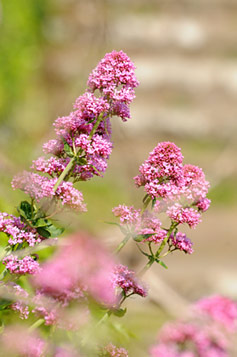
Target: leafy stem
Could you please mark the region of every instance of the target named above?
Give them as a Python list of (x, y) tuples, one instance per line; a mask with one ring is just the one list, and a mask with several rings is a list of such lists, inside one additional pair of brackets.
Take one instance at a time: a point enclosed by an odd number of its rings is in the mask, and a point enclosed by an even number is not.
[(156, 258), (159, 258), (160, 255), (165, 246), (169, 239), (174, 229), (177, 227), (178, 223), (176, 222), (172, 222), (170, 227), (165, 238), (164, 239), (161, 244), (155, 255)]
[(117, 254), (121, 251), (121, 249), (125, 246), (129, 239), (130, 239), (131, 235), (129, 232), (122, 241), (115, 250), (114, 253)]

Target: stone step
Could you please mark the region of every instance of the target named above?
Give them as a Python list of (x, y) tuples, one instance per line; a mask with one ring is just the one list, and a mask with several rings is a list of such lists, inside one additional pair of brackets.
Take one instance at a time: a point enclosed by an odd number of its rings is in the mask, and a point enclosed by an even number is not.
[(236, 138), (237, 128), (237, 109), (228, 112), (224, 111), (224, 107), (222, 111), (214, 108), (211, 110), (207, 108), (193, 107), (195, 108), (176, 108), (154, 105), (134, 105), (131, 112), (132, 116), (135, 120), (129, 120), (126, 126), (126, 130), (128, 130), (130, 134), (135, 136), (144, 132), (159, 133), (161, 132), (175, 135), (197, 137), (210, 135), (222, 138)]
[(223, 61), (213, 58), (205, 58), (201, 60), (194, 58), (188, 58), (180, 56), (173, 57), (175, 56), (159, 57), (157, 56), (149, 57), (138, 56), (133, 58), (137, 68), (136, 74), (141, 83), (140, 90), (149, 91), (165, 86), (176, 87), (184, 89), (194, 93), (197, 92), (210, 92), (214, 90), (227, 92), (230, 95), (237, 95), (237, 63), (233, 60), (227, 60)]
[(174, 51), (178, 49), (185, 50), (193, 50), (197, 51), (202, 49), (209, 50), (217, 49), (225, 51), (228, 48), (235, 48), (237, 43), (236, 31), (237, 29), (237, 23), (233, 17), (232, 13), (226, 15), (212, 14), (211, 17), (206, 14), (202, 17), (194, 15), (180, 15), (170, 13), (156, 14), (149, 13), (144, 15), (129, 14), (117, 17), (112, 25), (112, 33), (111, 37), (116, 39), (119, 45), (124, 45), (124, 43), (134, 49), (144, 46), (144, 49), (163, 49), (171, 46)]

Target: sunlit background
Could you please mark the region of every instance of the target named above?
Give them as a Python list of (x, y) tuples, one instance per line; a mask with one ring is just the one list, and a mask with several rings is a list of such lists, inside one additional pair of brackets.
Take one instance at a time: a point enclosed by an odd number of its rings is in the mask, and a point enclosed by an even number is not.
[[(191, 163), (202, 167), (211, 185), (210, 197), (212, 201), (211, 209), (203, 216), (203, 222), (194, 231), (186, 230), (189, 236), (194, 242), (194, 253), (191, 257), (180, 253), (167, 257), (168, 270), (154, 266), (146, 279), (150, 281), (150, 297), (143, 301), (139, 297), (128, 303), (129, 311), (124, 322), (143, 342), (139, 344), (135, 338), (129, 343), (125, 341), (134, 355), (145, 356), (146, 347), (155, 340), (158, 329), (165, 319), (176, 317), (187, 302), (193, 301), (205, 295), (220, 293), (237, 299), (236, 271), (237, 267), (236, 253), (237, 249), (236, 225), (237, 211), (237, 52), (237, 3), (233, 0), (42, 0), (0, 0), (0, 9), (0, 210), (14, 213), (18, 200), (24, 197), (23, 193), (12, 191), (10, 183), (13, 175), (29, 167), (32, 160), (42, 154), (41, 148), (43, 143), (54, 137), (52, 122), (59, 116), (67, 115), (71, 111), (74, 100), (85, 91), (88, 75), (105, 53), (114, 49), (126, 52), (135, 63), (140, 86), (131, 109), (132, 117), (127, 123), (123, 123), (117, 118), (113, 118), (113, 135), (114, 149), (104, 178), (96, 178), (89, 182), (81, 183), (77, 186), (84, 194), (89, 212), (81, 216), (73, 214), (61, 217), (69, 232), (84, 229), (97, 236), (112, 250), (121, 238), (119, 231), (103, 222), (113, 220), (111, 209), (120, 203), (139, 205), (143, 196), (142, 189), (136, 190), (132, 178), (137, 174), (139, 166), (159, 141), (173, 141), (182, 149), (185, 163)], [(137, 270), (145, 263), (131, 243), (121, 254), (121, 260)]]

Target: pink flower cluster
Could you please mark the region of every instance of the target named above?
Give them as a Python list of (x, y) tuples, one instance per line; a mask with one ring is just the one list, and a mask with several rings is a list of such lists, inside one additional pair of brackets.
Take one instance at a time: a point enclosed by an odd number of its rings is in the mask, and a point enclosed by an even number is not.
[(140, 174), (134, 178), (135, 182), (138, 187), (145, 186), (145, 191), (153, 198), (160, 198), (158, 197), (167, 198), (172, 197), (178, 193), (179, 188), (183, 181), (182, 166), (183, 156), (180, 149), (172, 142), (160, 142), (149, 155), (148, 159), (139, 167)]
[(139, 220), (140, 216), (140, 210), (137, 210), (132, 206), (129, 207), (125, 205), (120, 205), (112, 209), (112, 211), (115, 217), (119, 217), (120, 219), (121, 224), (127, 224), (132, 225), (136, 224)]
[(139, 235), (143, 235), (144, 237), (143, 243), (144, 242), (152, 242), (156, 244), (159, 244), (163, 241), (167, 234), (167, 231), (161, 228), (161, 221), (154, 215), (145, 211), (141, 218), (140, 224), (141, 225), (137, 227), (136, 232)]
[[(107, 166), (107, 162), (112, 150), (112, 143), (110, 142), (111, 130), (110, 119), (112, 115), (119, 115), (124, 121), (129, 115), (129, 110), (128, 106), (134, 98), (134, 89), (138, 84), (134, 71), (134, 65), (126, 54), (121, 51), (119, 52), (113, 51), (105, 56), (91, 74), (88, 81), (88, 90), (76, 100), (73, 111), (67, 116), (57, 118), (54, 124), (57, 139), (54, 139), (43, 145), (43, 149), (45, 153), (53, 155), (48, 159), (41, 157), (34, 161), (31, 168), (39, 172), (50, 175), (47, 177), (32, 173), (24, 173), (15, 177), (12, 182), (13, 189), (19, 188), (39, 202), (42, 198), (55, 198), (63, 204), (73, 209), (81, 211), (85, 211), (82, 193), (77, 190), (67, 180), (72, 176), (74, 182), (89, 179), (95, 175), (100, 176), (106, 171)], [(59, 186), (56, 190), (55, 185), (58, 178), (67, 166), (72, 158), (74, 158), (74, 162), (69, 174)], [(97, 88), (99, 91), (99, 98), (93, 93)]]
[(150, 357), (193, 357), (197, 356), (202, 357), (226, 357), (230, 356), (230, 351), (232, 346), (231, 339), (237, 331), (237, 303), (229, 298), (217, 295), (215, 296), (204, 298), (199, 301), (191, 307), (192, 317), (190, 321), (183, 322), (178, 322), (166, 325), (161, 331), (159, 337), (159, 343), (151, 348), (150, 353)]
[[(114, 265), (113, 259), (102, 248), (99, 244), (89, 237), (84, 235), (70, 237), (67, 241), (66, 246), (62, 246), (59, 250), (57, 255), (50, 261), (44, 264), (40, 273), (34, 276), (33, 282), (38, 292), (39, 297), (37, 299), (36, 308), (38, 312), (43, 312), (41, 301), (43, 301), (43, 297), (53, 299), (54, 304), (58, 304), (63, 308), (67, 306), (71, 301), (85, 302), (85, 298), (89, 295), (101, 304), (109, 306), (116, 305), (117, 299), (111, 279), (111, 275)], [(46, 305), (46, 312), (48, 310)]]
[(99, 355), (99, 356), (103, 357), (128, 357), (128, 353), (125, 349), (121, 347), (119, 348), (114, 345), (111, 343), (110, 343), (106, 346), (105, 346)]
[(120, 223), (123, 225), (129, 225), (133, 233), (134, 237), (137, 235), (144, 235), (142, 242), (152, 242), (157, 244), (162, 242), (166, 235), (167, 235), (167, 231), (161, 228), (161, 222), (155, 215), (151, 214), (146, 211), (141, 215), (141, 210), (137, 210), (132, 206), (120, 205), (112, 209), (112, 211), (115, 216), (120, 218)]
[(204, 316), (208, 317), (217, 322), (229, 331), (232, 332), (237, 332), (237, 302), (232, 300), (229, 298), (220, 295), (217, 295), (205, 298), (204, 298), (197, 302), (194, 308)]
[(201, 214), (196, 210), (192, 207), (184, 207), (180, 204), (179, 203), (175, 203), (175, 204), (169, 207), (168, 208), (166, 213), (171, 220), (176, 222), (179, 224), (188, 224), (190, 228), (194, 228), (198, 225), (197, 224), (201, 222)]
[(201, 220), (201, 213), (209, 209), (210, 201), (206, 196), (210, 184), (205, 180), (205, 176), (201, 168), (193, 165), (183, 165), (183, 156), (180, 149), (173, 142), (160, 142), (150, 154), (148, 158), (139, 168), (140, 174), (134, 178), (137, 187), (144, 186), (145, 190), (152, 200), (156, 201), (155, 206), (156, 210), (164, 209), (165, 205), (158, 200), (162, 198), (168, 207), (167, 213), (171, 220), (180, 224), (186, 223), (193, 229)]
[(29, 274), (33, 275), (38, 273), (40, 271), (40, 267), (38, 262), (34, 260), (31, 256), (26, 256), (22, 259), (18, 259), (17, 255), (10, 254), (2, 260), (2, 262), (10, 272), (11, 274), (15, 274), (20, 275)]
[(228, 343), (225, 337), (221, 332), (191, 323), (175, 323), (177, 324), (168, 325), (163, 328), (160, 337), (160, 343), (157, 345), (152, 347), (150, 351), (150, 357), (193, 357), (197, 356), (202, 357), (214, 356), (219, 357), (228, 357), (229, 355), (227, 351)]
[(135, 274), (134, 272), (129, 270), (126, 266), (119, 264), (121, 265), (117, 265), (114, 269), (113, 276), (113, 284), (115, 288), (119, 288), (118, 287), (122, 289), (125, 295), (132, 294), (136, 294), (145, 297), (147, 296), (147, 292), (145, 288), (139, 283), (137, 277), (136, 279)]
[(185, 234), (181, 232), (176, 232), (178, 233), (174, 235), (173, 233), (171, 234), (169, 242), (171, 244), (177, 249), (186, 253), (191, 254), (193, 253), (193, 247), (192, 249), (193, 244), (189, 238), (187, 238), (186, 234)]
[[(39, 357), (49, 356), (56, 357), (80, 357), (81, 355), (77, 348), (68, 343), (62, 344), (61, 341), (59, 347), (55, 343), (51, 343), (47, 340), (42, 338), (36, 330), (32, 332), (23, 325), (12, 325), (5, 328), (3, 333), (0, 338), (1, 348), (1, 355), (6, 356)], [(126, 357), (125, 355), (121, 355), (121, 357)]]
[(55, 192), (54, 187), (57, 181), (57, 178), (49, 178), (39, 175), (35, 173), (24, 171), (23, 173), (16, 176), (14, 178), (12, 181), (12, 185), (13, 189), (20, 189), (33, 198), (38, 202), (44, 198), (51, 198), (55, 197), (61, 204), (73, 209), (83, 212), (86, 211), (86, 207), (83, 201), (83, 196), (81, 192), (74, 188), (72, 182), (68, 182), (64, 181), (60, 184)]
[(30, 334), (27, 329), (20, 325), (18, 326), (13, 326), (6, 328), (1, 338), (1, 352), (6, 356), (22, 356), (39, 357), (43, 356), (46, 348), (46, 342), (35, 332)]
[(130, 117), (129, 109), (127, 105), (131, 103), (135, 97), (134, 88), (136, 88), (139, 83), (136, 78), (134, 72), (135, 68), (134, 64), (130, 61), (129, 57), (122, 51), (117, 52), (113, 50), (111, 53), (107, 53), (97, 66), (92, 72), (88, 80), (88, 86), (92, 91), (99, 90), (104, 96), (108, 101), (112, 101), (113, 105), (113, 114), (120, 116), (124, 121)]
[(17, 284), (12, 282), (8, 282), (5, 284), (1, 281), (0, 287), (1, 292), (1, 296), (4, 296), (9, 297), (9, 303), (12, 299), (14, 302), (10, 304), (9, 305), (8, 307), (15, 311), (19, 313), (21, 319), (27, 319), (29, 315), (29, 309), (27, 305), (27, 300), (29, 296), (28, 292), (24, 290), (21, 286)]
[(10, 246), (11, 245), (15, 245), (17, 244), (26, 243), (25, 242), (29, 244), (29, 246), (33, 246), (36, 244), (41, 242), (43, 238), (38, 233), (34, 228), (30, 227), (21, 221), (20, 217), (15, 217), (14, 215), (10, 215), (6, 213), (0, 213), (0, 232), (6, 233), (9, 238), (8, 242)]

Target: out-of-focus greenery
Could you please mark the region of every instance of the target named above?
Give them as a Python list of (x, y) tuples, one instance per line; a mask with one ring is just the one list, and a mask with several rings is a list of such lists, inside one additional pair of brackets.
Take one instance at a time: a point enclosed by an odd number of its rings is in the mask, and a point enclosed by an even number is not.
[(40, 46), (43, 40), (42, 24), (46, 15), (47, 1), (43, 0), (39, 1), (35, 0), (21, 0), (23, 1), (13, 0), (9, 1), (3, 0), (1, 3), (0, 34), (0, 118), (1, 122), (12, 119), (11, 117), (17, 103), (24, 99), (28, 92), (29, 88), (29, 84), (32, 80), (32, 77), (35, 73), (35, 69), (40, 69), (42, 55), (40, 50)]

